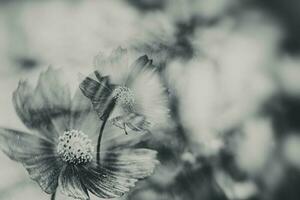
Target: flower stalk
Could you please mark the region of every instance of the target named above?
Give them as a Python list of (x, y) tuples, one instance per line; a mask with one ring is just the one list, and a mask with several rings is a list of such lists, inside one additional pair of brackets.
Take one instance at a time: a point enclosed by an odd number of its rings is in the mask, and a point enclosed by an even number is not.
[(103, 115), (100, 117), (102, 121), (102, 122), (99, 133), (97, 142), (96, 159), (97, 164), (100, 165), (100, 154), (101, 140), (103, 135), (104, 129), (110, 115), (114, 109), (115, 105), (115, 100), (112, 100), (109, 104)]
[(102, 123), (98, 137), (97, 144), (96, 160), (98, 165), (100, 165), (100, 153), (101, 141), (105, 126), (108, 119), (109, 118), (105, 118)]
[(51, 196), (51, 200), (55, 200), (56, 192), (56, 190)]

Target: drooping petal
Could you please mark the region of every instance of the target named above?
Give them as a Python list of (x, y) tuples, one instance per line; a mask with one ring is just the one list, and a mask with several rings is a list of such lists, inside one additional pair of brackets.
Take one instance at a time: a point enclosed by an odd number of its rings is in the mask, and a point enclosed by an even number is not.
[[(144, 142), (148, 140), (151, 136), (151, 133), (140, 134), (140, 133), (133, 130), (129, 129), (126, 130), (128, 134), (127, 135), (123, 133), (122, 132), (119, 127), (115, 126), (111, 123), (107, 123), (105, 127), (105, 130), (102, 139), (101, 145), (101, 149), (100, 153), (108, 152), (113, 151), (129, 148), (133, 148), (139, 144)], [(102, 157), (100, 158), (105, 158), (103, 157)]]
[(127, 150), (113, 151), (102, 153), (103, 159), (100, 166), (97, 166), (95, 163), (87, 167), (81, 174), (83, 174), (83, 182), (90, 191), (97, 196), (101, 198), (114, 198), (119, 197), (128, 192), (134, 185), (137, 180), (149, 176), (153, 172), (154, 168), (158, 161), (156, 159), (156, 151), (151, 150), (147, 149), (125, 149)]
[(69, 121), (70, 105), (70, 91), (68, 87), (63, 83), (60, 70), (55, 70), (50, 67), (49, 66), (48, 70), (40, 75), (36, 88), (34, 89), (29, 85), (27, 81), (20, 81), (19, 85), (17, 89), (13, 94), (13, 101), (15, 109), (18, 115), (25, 125), (29, 128), (39, 130), (43, 135), (49, 139), (53, 140), (55, 136), (54, 134), (65, 130), (68, 126)]
[(58, 178), (62, 165), (60, 161), (56, 156), (54, 145), (46, 140), (30, 134), (14, 130), (1, 128), (0, 131), (0, 147), (3, 152), (13, 160), (17, 161), (23, 164), (32, 179), (36, 181), (45, 192), (50, 194), (55, 192), (58, 182)]
[(108, 76), (101, 76), (101, 75), (98, 71), (94, 71), (97, 76), (98, 81), (95, 80), (89, 77), (86, 77), (82, 82), (80, 85), (80, 89), (81, 89), (84, 95), (93, 101), (99, 101), (106, 97), (110, 96), (113, 89)]
[(87, 200), (89, 199), (89, 196), (86, 187), (82, 184), (81, 175), (82, 175), (80, 170), (75, 166), (71, 165), (65, 165), (63, 168), (59, 177), (59, 186), (62, 193), (68, 196), (76, 199)]
[(110, 79), (106, 76), (101, 76), (99, 72), (95, 71), (98, 81), (95, 80), (89, 77), (87, 77), (81, 82), (80, 87), (80, 88), (82, 92), (91, 102), (95, 111), (97, 112), (101, 120), (108, 118), (113, 108), (115, 103), (113, 97), (113, 91), (115, 87), (116, 86), (110, 83)]
[(124, 85), (125, 82), (129, 72), (128, 61), (127, 49), (123, 49), (120, 47), (111, 52), (110, 56), (106, 56), (102, 53), (98, 54), (94, 59), (94, 63), (95, 69), (99, 71), (105, 76), (110, 76), (111, 79), (113, 83), (121, 85)]
[(143, 115), (141, 115), (137, 113), (128, 113), (130, 114), (114, 117), (116, 118), (111, 119), (111, 122), (116, 126), (124, 130), (127, 135), (127, 130), (128, 128), (134, 131), (141, 132), (147, 132), (150, 126), (150, 124)]

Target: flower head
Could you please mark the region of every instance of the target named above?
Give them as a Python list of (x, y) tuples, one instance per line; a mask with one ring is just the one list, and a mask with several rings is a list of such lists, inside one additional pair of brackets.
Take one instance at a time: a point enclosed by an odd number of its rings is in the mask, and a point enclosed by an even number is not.
[(112, 127), (108, 127), (109, 135), (103, 139), (103, 144), (101, 147), (101, 161), (99, 166), (95, 159), (95, 147), (94, 140), (99, 130), (100, 126), (99, 119), (92, 106), (89, 100), (78, 90), (71, 99), (69, 88), (60, 79), (60, 71), (50, 68), (41, 75), (36, 88), (34, 89), (30, 87), (27, 81), (20, 82), (19, 86), (13, 95), (13, 102), (18, 115), (23, 122), (33, 133), (29, 133), (5, 128), (0, 128), (0, 136), (1, 148), (11, 159), (22, 163), (27, 170), (31, 178), (37, 182), (46, 193), (53, 194), (58, 188), (66, 195), (79, 199), (89, 199), (89, 192), (101, 198), (113, 198), (121, 196), (130, 190), (138, 179), (146, 177), (152, 173), (157, 162), (156, 157), (156, 151), (140, 148), (134, 149), (125, 147), (131, 143), (134, 143), (131, 136), (123, 136), (114, 132), (119, 129)]
[(118, 127), (126, 130), (127, 127), (135, 131), (147, 131), (151, 128), (160, 126), (167, 123), (168, 115), (167, 97), (165, 89), (159, 75), (157, 68), (153, 65), (151, 60), (145, 55), (140, 57), (130, 65), (128, 63), (128, 53), (126, 49), (119, 48), (115, 50), (108, 56), (100, 54), (94, 58), (96, 80), (89, 77), (85, 78), (80, 85), (80, 88), (85, 96), (91, 100), (97, 112), (102, 120), (109, 118), (112, 123)]
[(62, 160), (68, 163), (77, 165), (78, 164), (82, 164), (90, 162), (92, 159), (93, 145), (92, 147), (91, 141), (86, 134), (81, 131), (75, 130), (69, 130), (71, 131), (66, 131), (62, 134), (64, 135), (59, 136), (59, 141), (57, 147), (57, 152), (60, 156)]

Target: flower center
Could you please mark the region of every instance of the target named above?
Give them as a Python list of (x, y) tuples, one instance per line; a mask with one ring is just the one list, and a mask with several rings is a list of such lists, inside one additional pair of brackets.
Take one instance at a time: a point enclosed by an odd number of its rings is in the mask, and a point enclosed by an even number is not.
[(75, 130), (71, 130), (69, 131), (65, 131), (62, 136), (59, 137), (59, 142), (57, 147), (57, 151), (60, 156), (61, 156), (62, 160), (68, 163), (77, 165), (78, 164), (83, 164), (91, 161), (92, 159), (93, 147), (91, 141), (86, 134), (81, 131)]
[(117, 101), (119, 103), (126, 106), (133, 106), (135, 100), (134, 99), (134, 95), (131, 89), (125, 86), (118, 86), (113, 92), (113, 96)]

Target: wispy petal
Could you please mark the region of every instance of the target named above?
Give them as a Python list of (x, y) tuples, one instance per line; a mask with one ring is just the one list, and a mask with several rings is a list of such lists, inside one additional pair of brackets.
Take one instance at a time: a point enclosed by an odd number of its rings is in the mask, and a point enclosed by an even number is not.
[(38, 83), (36, 88), (34, 89), (29, 85), (27, 81), (20, 81), (19, 85), (17, 89), (13, 94), (13, 100), (14, 106), (18, 115), (25, 125), (29, 128), (40, 130), (41, 133), (49, 139), (53, 139), (53, 133), (64, 131), (68, 125), (70, 108), (70, 93), (69, 88), (65, 85), (60, 77), (62, 72), (49, 68), (48, 70), (40, 75)]
[(86, 134), (87, 134), (92, 141), (92, 142), (96, 142), (102, 122), (96, 112), (95, 112), (92, 107), (88, 112), (86, 112), (83, 114), (81, 114), (81, 117), (76, 120), (74, 124), (70, 127), (70, 129), (81, 130)]
[(3, 152), (8, 155), (11, 159), (22, 163), (27, 170), (31, 178), (37, 182), (46, 193), (51, 193), (55, 192), (57, 185), (58, 181), (58, 177), (62, 164), (56, 156), (53, 144), (43, 139), (33, 135), (15, 130), (0, 128), (0, 141), (1, 145), (0, 147)]
[(169, 117), (168, 99), (166, 91), (163, 85), (158, 73), (154, 69), (150, 70), (144, 70), (137, 76), (135, 78), (131, 85), (131, 88), (135, 96), (135, 103), (134, 107), (136, 112), (145, 115), (147, 120), (154, 126), (161, 126), (167, 124)]
[(70, 124), (70, 128), (73, 128), (80, 122), (85, 118), (86, 114), (87, 114), (93, 109), (91, 103), (91, 101), (83, 95), (82, 91), (78, 88), (72, 98), (71, 103), (71, 115)]
[(67, 84), (63, 80), (62, 74), (63, 76), (62, 70), (58, 69), (55, 70), (50, 66), (47, 71), (41, 74), (38, 81), (35, 93), (40, 93), (43, 98), (44, 103), (48, 104), (48, 108), (54, 113), (49, 114), (52, 119), (57, 117), (60, 119), (55, 121), (55, 122), (60, 124), (54, 124), (59, 126), (60, 131), (64, 130), (68, 127), (69, 123), (70, 107), (71, 103), (71, 99), (70, 90)]
[(156, 68), (154, 67), (156, 66), (152, 65), (152, 60), (149, 59), (147, 55), (146, 55), (139, 57), (129, 68), (130, 70), (128, 75), (126, 79), (125, 85), (128, 85), (126, 86), (131, 87), (132, 82), (140, 75), (138, 74), (145, 72), (143, 71), (152, 70)]
[(111, 151), (103, 152), (103, 156), (102, 165), (105, 169), (112, 171), (117, 174), (124, 177), (128, 177), (138, 179), (144, 178), (152, 174), (156, 165), (158, 164), (158, 160), (156, 158), (157, 152), (154, 150), (140, 148), (138, 149), (123, 149)]
[(125, 82), (129, 72), (128, 61), (127, 49), (123, 49), (120, 47), (111, 52), (113, 53), (111, 53), (108, 57), (102, 53), (98, 54), (94, 59), (94, 61), (95, 69), (98, 70), (106, 76), (110, 76), (113, 82), (117, 84), (123, 85)]

